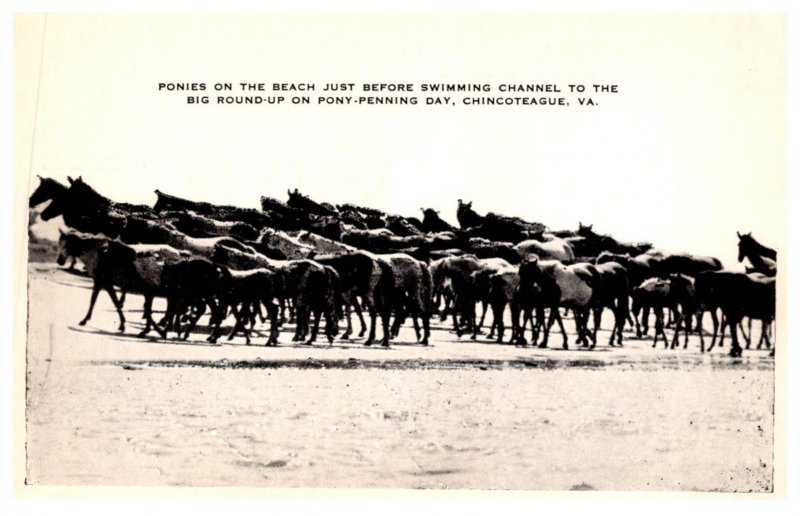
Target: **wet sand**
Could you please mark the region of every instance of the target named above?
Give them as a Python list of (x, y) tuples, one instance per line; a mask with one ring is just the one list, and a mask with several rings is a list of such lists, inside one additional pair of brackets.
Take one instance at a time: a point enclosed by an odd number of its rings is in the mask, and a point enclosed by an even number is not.
[(555, 336), (550, 350), (460, 339), (440, 324), (434, 325), (431, 347), (417, 345), (409, 328), (391, 348), (365, 347), (358, 341), (318, 342), (314, 347), (292, 344), (288, 332), (282, 332), (280, 347), (246, 346), (241, 338), (211, 347), (199, 333), (186, 342), (138, 338), (141, 297), (127, 297), (127, 334), (116, 334), (117, 316), (106, 294), (101, 294), (92, 320), (85, 328), (77, 325), (89, 304), (89, 280), (44, 264), (30, 265), (27, 436), (27, 482), (48, 485), (152, 485), (300, 487), (349, 487), (747, 491), (770, 492), (773, 485), (773, 430), (774, 362), (766, 350), (746, 350), (741, 360), (727, 357), (728, 345), (701, 355), (697, 337), (691, 338), (688, 349), (666, 350), (647, 341), (627, 339), (623, 348), (607, 347), (608, 332), (601, 332), (598, 347), (591, 351), (579, 349), (560, 350), (561, 336)]

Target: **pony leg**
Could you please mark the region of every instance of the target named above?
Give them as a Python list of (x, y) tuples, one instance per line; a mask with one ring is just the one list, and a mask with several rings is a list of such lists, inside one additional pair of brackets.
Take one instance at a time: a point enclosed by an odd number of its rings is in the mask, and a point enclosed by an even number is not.
[[(594, 307), (592, 311), (594, 326), (592, 337), (592, 343), (591, 348), (594, 348), (596, 346), (598, 329), (600, 328), (603, 307)], [(609, 344), (613, 346), (614, 329), (612, 327), (611, 339)]]
[(380, 316), (382, 327), (383, 333), (382, 346), (386, 347), (390, 347), (390, 335), (391, 337), (390, 326), (391, 314), (392, 310), (390, 305), (386, 304), (380, 308)]
[(342, 336), (342, 339), (348, 340), (352, 333), (352, 327), (351, 316), (352, 308), (349, 300), (345, 302), (345, 318), (347, 323), (347, 327), (345, 331)]
[(720, 321), (716, 309), (711, 310), (712, 320), (713, 332), (711, 345), (709, 348), (709, 352), (713, 348), (716, 341), (720, 325)]
[(120, 322), (118, 327), (118, 331), (122, 333), (125, 329), (125, 320), (124, 315), (122, 311), (122, 304), (117, 297), (115, 292), (113, 286), (109, 286), (106, 290), (107, 290), (117, 312)]
[[(152, 317), (153, 310), (152, 308), (154, 297), (151, 293), (144, 296), (144, 304), (143, 309), (145, 321), (145, 329), (139, 334), (143, 336), (150, 332), (150, 327), (154, 327), (159, 334), (162, 338), (166, 338), (166, 332), (162, 333), (162, 329), (161, 331)], [(169, 309), (169, 303), (168, 305), (168, 311)]]
[[(653, 343), (652, 347), (655, 348), (657, 344), (658, 340), (659, 333), (662, 329), (663, 321), (663, 314), (662, 309), (654, 308), (655, 326)], [(645, 330), (645, 335), (647, 332)]]
[(538, 340), (539, 334), (541, 333), (542, 329), (546, 322), (545, 312), (545, 308), (543, 304), (538, 304), (535, 308), (536, 321), (534, 325), (532, 317), (530, 320), (531, 324), (532, 336), (532, 344), (535, 344)]
[(283, 324), (287, 322), (286, 315), (285, 317), (286, 307), (286, 301), (284, 298), (280, 298), (279, 300), (280, 314), (280, 323)]
[(622, 347), (623, 344), (623, 331), (626, 318), (630, 316), (630, 313), (627, 296), (620, 296), (617, 300), (615, 312), (615, 319), (617, 323), (617, 344)]
[(79, 323), (80, 326), (84, 326), (91, 318), (93, 310), (95, 304), (101, 287), (97, 283), (93, 288), (91, 296), (88, 310), (85, 316)]
[(685, 322), (683, 312), (679, 312), (675, 311), (675, 316), (673, 332), (673, 337), (671, 342), (670, 349), (675, 349), (679, 344), (679, 339), (681, 327), (682, 324), (685, 325)]
[(563, 346), (562, 344), (563, 349), (568, 349), (568, 341), (567, 336), (563, 322), (561, 316), (558, 311), (558, 309), (555, 310), (556, 317), (556, 321), (557, 321), (561, 331), (563, 339)]
[(278, 345), (278, 337), (279, 333), (278, 329), (279, 325), (279, 307), (275, 306), (271, 301), (266, 306), (267, 311), (267, 315), (270, 321), (270, 334), (266, 345)]
[(313, 345), (316, 339), (318, 333), (319, 325), (321, 317), (321, 311), (317, 306), (311, 310), (314, 320), (311, 326), (310, 331), (310, 335), (309, 339), (304, 343), (307, 345)]
[(422, 340), (422, 336), (419, 323), (419, 310), (415, 307), (411, 312), (412, 321), (415, 332), (417, 342), (420, 342)]
[[(395, 309), (395, 316), (394, 320), (391, 325), (391, 334), (395, 339), (399, 335), (399, 331), (407, 316), (407, 309), (406, 304), (408, 303), (398, 301), (397, 305)], [(455, 323), (456, 318), (454, 314), (453, 318)]]
[(366, 334), (367, 330), (367, 325), (364, 318), (363, 313), (362, 307), (358, 300), (357, 296), (354, 294), (352, 297), (352, 304), (356, 314), (359, 320), (361, 329), (358, 336), (362, 337)]
[(330, 305), (326, 305), (324, 312), (325, 321), (326, 325), (325, 329), (326, 337), (328, 340), (330, 346), (332, 346), (335, 337), (338, 332), (338, 320), (334, 308)]
[[(503, 337), (505, 329), (503, 317), (504, 312), (506, 303), (505, 301), (501, 301), (492, 306), (493, 316), (493, 325), (497, 324), (497, 337), (496, 342), (501, 343), (503, 342)], [(512, 341), (514, 336), (513, 315), (512, 316)]]
[(544, 327), (544, 334), (543, 341), (539, 344), (538, 348), (546, 348), (548, 344), (550, 330), (554, 322), (557, 315), (557, 310), (560, 308), (556, 306), (557, 307), (551, 307), (548, 319)]
[(735, 317), (729, 317), (728, 323), (730, 327), (731, 335), (731, 349), (729, 355), (733, 357), (740, 357), (742, 354), (742, 349), (738, 341), (738, 335), (737, 327), (740, 320), (737, 322)]
[(246, 322), (250, 314), (247, 301), (242, 304), (242, 309), (238, 310), (235, 302), (230, 305), (231, 312), (236, 321), (233, 327), (227, 336), (227, 340), (231, 341), (240, 330), (245, 335), (246, 341), (246, 345), (250, 345), (249, 332), (245, 330)]
[[(669, 343), (666, 334), (666, 326), (664, 323), (664, 318), (662, 314), (661, 335), (664, 342), (664, 349), (668, 349), (669, 347)], [(671, 310), (670, 308), (666, 308), (668, 309), (666, 310), (668, 314), (672, 311)]]
[(744, 349), (750, 349), (751, 342), (752, 328), (752, 319), (749, 319), (749, 325), (748, 332), (745, 332), (743, 325), (743, 320), (739, 320), (738, 327), (739, 331), (741, 331), (743, 339), (744, 339), (746, 344)]
[(692, 312), (687, 309), (685, 314), (682, 308), (681, 312), (684, 334), (684, 344), (683, 349), (687, 349), (688, 345), (689, 332), (692, 325)]
[(580, 344), (585, 346), (588, 345), (585, 335), (584, 330), (582, 315), (582, 313), (575, 309), (573, 309), (573, 319), (575, 324), (576, 330), (577, 335), (575, 343)]
[(368, 337), (366, 341), (365, 340), (365, 345), (370, 345), (374, 342), (376, 335), (376, 330), (377, 322), (376, 320), (378, 316), (375, 307), (370, 302), (367, 306), (368, 312), (370, 319), (370, 328)]
[(720, 331), (719, 346), (723, 348), (723, 343), (725, 335), (727, 324), (726, 317), (724, 313), (723, 313), (721, 318), (720, 327)]

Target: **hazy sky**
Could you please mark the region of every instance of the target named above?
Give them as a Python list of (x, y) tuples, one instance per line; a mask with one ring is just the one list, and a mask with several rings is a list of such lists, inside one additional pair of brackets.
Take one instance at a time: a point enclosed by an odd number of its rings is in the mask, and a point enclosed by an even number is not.
[[(648, 240), (665, 249), (717, 255), (729, 266), (736, 265), (736, 230), (750, 231), (765, 244), (778, 246), (786, 236), (786, 18), (769, 15), (328, 15), (236, 16), (66, 15), (18, 16), (15, 21), (15, 174), (31, 173), (63, 179), (77, 174), (114, 200), (153, 204), (155, 188), (190, 198), (257, 208), (261, 194), (286, 199), (286, 189), (295, 187), (319, 200), (362, 204), (417, 217), (420, 207), (434, 207), (454, 223), (456, 199), (472, 200), (478, 212), (494, 211), (542, 222), (555, 229), (577, 228), (579, 220), (623, 240)], [(618, 94), (591, 95), (598, 106), (577, 107), (577, 96), (566, 93), (509, 96), (566, 96), (571, 106), (318, 106), (281, 106), (187, 105), (184, 93), (158, 92), (160, 82), (213, 84), (217, 82), (317, 83), (316, 96), (324, 83), (429, 83), (550, 84), (618, 85)], [(444, 94), (456, 100), (472, 94)], [(359, 91), (339, 95), (365, 96)]]

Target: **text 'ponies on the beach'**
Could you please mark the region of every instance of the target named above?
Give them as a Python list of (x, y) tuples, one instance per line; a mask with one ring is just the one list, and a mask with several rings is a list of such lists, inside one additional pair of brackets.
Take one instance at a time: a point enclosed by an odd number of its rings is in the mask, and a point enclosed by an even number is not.
[(309, 82), (158, 82), (157, 87), (158, 92), (173, 96), (184, 104), (201, 106), (208, 105), (227, 105), (272, 107), (285, 106), (329, 106), (333, 107), (362, 106), (458, 107), (519, 106), (560, 108), (577, 107), (595, 107), (601, 105), (603, 100), (620, 92), (618, 84), (596, 83), (558, 83), (550, 82), (464, 83), (336, 82), (321, 83)]

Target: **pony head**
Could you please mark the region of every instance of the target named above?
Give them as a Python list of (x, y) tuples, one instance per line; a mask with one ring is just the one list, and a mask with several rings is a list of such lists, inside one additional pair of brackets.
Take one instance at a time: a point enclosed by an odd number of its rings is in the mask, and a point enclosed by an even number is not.
[(743, 261), (754, 242), (750, 232), (742, 234), (737, 230), (738, 244), (738, 261), (741, 262)]
[(29, 200), (29, 207), (32, 208), (46, 201), (61, 197), (68, 189), (66, 186), (51, 178), (44, 178), (37, 175), (37, 177), (40, 181), (39, 185), (30, 197)]

